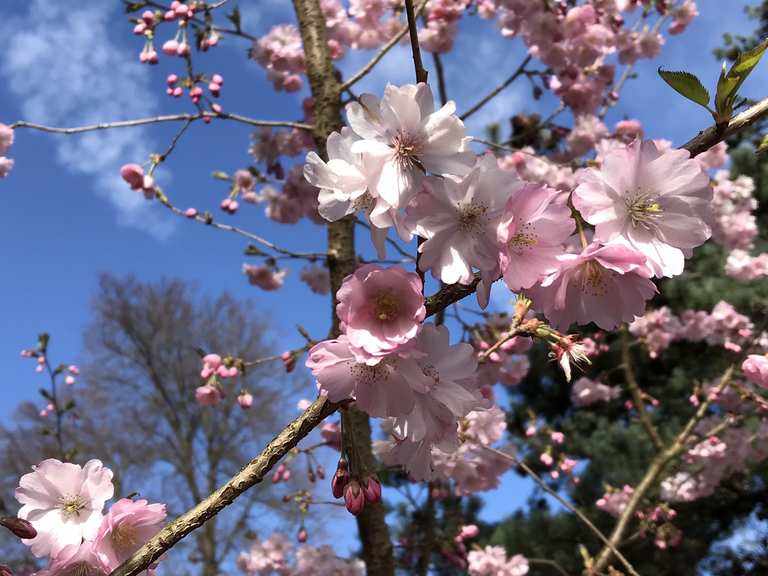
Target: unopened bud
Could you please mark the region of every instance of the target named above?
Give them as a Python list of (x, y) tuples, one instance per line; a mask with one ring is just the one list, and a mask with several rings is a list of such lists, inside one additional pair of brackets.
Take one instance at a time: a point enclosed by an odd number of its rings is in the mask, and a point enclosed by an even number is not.
[(0, 576), (13, 576), (13, 573), (9, 567), (5, 565), (0, 565)]
[(354, 479), (349, 481), (344, 490), (344, 497), (347, 510), (355, 516), (359, 515), (364, 509), (366, 500), (364, 492), (358, 481)]
[(341, 498), (344, 494), (344, 490), (349, 480), (349, 475), (346, 469), (346, 461), (343, 461), (345, 465), (342, 468), (341, 461), (332, 479), (331, 483), (332, 493), (335, 498)]
[(325, 471), (323, 466), (322, 465), (318, 465), (316, 469), (316, 472), (317, 476), (320, 480), (324, 480), (325, 478)]
[(365, 501), (370, 504), (378, 503), (381, 499), (381, 486), (380, 482), (376, 476), (369, 476), (366, 482), (364, 491)]
[(37, 535), (37, 531), (29, 521), (20, 518), (9, 516), (2, 516), (0, 519), (0, 524), (6, 528), (18, 537), (24, 539), (34, 539)]
[(299, 543), (303, 543), (307, 542), (308, 538), (308, 533), (306, 529), (302, 527), (298, 532), (297, 537), (297, 539)]

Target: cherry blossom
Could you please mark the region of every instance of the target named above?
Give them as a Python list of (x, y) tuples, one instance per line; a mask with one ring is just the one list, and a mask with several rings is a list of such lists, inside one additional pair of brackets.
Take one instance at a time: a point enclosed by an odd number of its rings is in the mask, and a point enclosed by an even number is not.
[(602, 329), (611, 330), (624, 321), (631, 321), (643, 313), (646, 301), (658, 291), (650, 278), (652, 273), (645, 265), (645, 256), (622, 245), (607, 245), (592, 243), (579, 254), (565, 254), (560, 257), (560, 269), (546, 277), (540, 284), (526, 291), (533, 302), (534, 308), (542, 311), (555, 328), (567, 329), (572, 323), (586, 324), (593, 322)]
[(571, 400), (575, 406), (584, 407), (601, 401), (605, 402), (610, 401), (619, 397), (622, 390), (618, 387), (612, 387), (586, 377), (582, 377), (574, 382), (571, 391)]
[(764, 388), (768, 388), (768, 356), (764, 355), (750, 354), (744, 361), (741, 367), (745, 377), (751, 382)]
[(508, 559), (504, 548), (500, 546), (487, 546), (481, 550), (471, 550), (468, 555), (468, 568), (470, 576), (525, 576), (529, 571), (529, 564), (526, 558), (522, 555), (518, 554)]
[(12, 145), (14, 141), (14, 130), (5, 124), (0, 123), (0, 178), (5, 178), (14, 166), (14, 160), (6, 157), (5, 156)]
[(712, 191), (706, 174), (695, 160), (691, 160), (686, 150), (663, 151), (652, 141), (636, 142), (624, 147), (614, 148), (606, 154), (601, 169), (589, 168), (577, 173), (578, 186), (573, 193), (573, 203), (588, 223), (596, 225), (596, 237), (603, 242), (621, 240), (646, 256), (649, 266), (657, 276), (673, 276), (682, 274), (685, 256), (690, 256), (692, 249), (707, 240), (711, 234), (710, 228)]
[(83, 466), (48, 458), (32, 468), (33, 472), (22, 476), (14, 496), (22, 505), (18, 517), (30, 521), (37, 531), (37, 537), (24, 541), (36, 557), (57, 555), (68, 545), (79, 545), (83, 539), (92, 540), (98, 531), (105, 502), (113, 496), (112, 472), (98, 460), (90, 460)]
[(556, 190), (543, 186), (530, 184), (516, 189), (512, 194), (506, 204), (501, 222), (498, 228), (498, 239), (504, 248), (500, 251), (500, 266), (505, 283), (514, 292), (531, 287), (545, 276), (557, 270), (559, 266), (558, 256), (563, 253), (563, 244), (574, 232), (575, 224), (570, 215), (570, 210), (566, 204), (557, 201), (559, 194)]
[(283, 287), (284, 279), (288, 271), (287, 269), (281, 269), (277, 270), (268, 266), (259, 266), (247, 264), (242, 264), (242, 272), (247, 276), (249, 284), (256, 286), (266, 291), (272, 291)]
[[(448, 284), (460, 283), (469, 284), (473, 279), (473, 268), (479, 268), (489, 282), (498, 278), (499, 243), (497, 236), (507, 199), (516, 190), (524, 186), (523, 182), (504, 171), (496, 168), (493, 157), (487, 157), (476, 165), (468, 175), (461, 179), (429, 177), (424, 182), (424, 190), (407, 209), (406, 225), (426, 241), (419, 246), (421, 270), (430, 270), (433, 276)], [(488, 300), (478, 295), (483, 305)]]
[(308, 285), (311, 291), (317, 294), (328, 294), (330, 291), (330, 275), (326, 266), (308, 265), (300, 270), (300, 278), (304, 283)]
[(455, 105), (451, 100), (436, 112), (431, 89), (426, 83), (415, 85), (394, 86), (388, 83), (381, 100), (370, 94), (364, 94), (347, 106), (347, 116), (350, 127), (361, 139), (352, 144), (351, 151), (362, 154), (366, 163), (370, 161), (379, 168), (371, 174), (370, 191), (372, 196), (380, 198), (389, 206), (396, 209), (405, 206), (419, 192), (425, 171), (435, 174), (466, 174), (474, 162), (475, 155), (466, 148), (463, 123), (454, 115)]
[(35, 573), (36, 576), (107, 576), (112, 570), (108, 562), (108, 558), (93, 541), (85, 541), (65, 546), (55, 555), (47, 568)]
[(164, 504), (150, 504), (145, 500), (132, 500), (124, 498), (114, 503), (102, 521), (94, 542), (96, 549), (107, 558), (111, 569), (115, 568), (127, 559), (146, 542), (159, 531), (166, 516), (166, 508)]
[(374, 264), (367, 264), (360, 267), (351, 275), (346, 278), (338, 292), (336, 312), (341, 324), (341, 330), (346, 334), (352, 351), (359, 361), (375, 365), (383, 357), (402, 350), (417, 336), (426, 314), (422, 282), (418, 275), (398, 267), (384, 268)]

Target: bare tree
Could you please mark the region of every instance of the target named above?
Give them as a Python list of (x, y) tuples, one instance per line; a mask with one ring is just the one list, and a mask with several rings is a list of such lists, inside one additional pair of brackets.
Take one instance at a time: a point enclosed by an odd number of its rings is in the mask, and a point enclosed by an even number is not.
[[(99, 458), (121, 475), (116, 479), (116, 497), (136, 492), (152, 500), (167, 502), (170, 518), (195, 504), (235, 473), (284, 421), (287, 394), (296, 390), (297, 381), (286, 376), (281, 365), (265, 363), (248, 370), (228, 387), (226, 398), (216, 407), (200, 407), (195, 400), (195, 388), (200, 385), (200, 351), (214, 351), (253, 361), (274, 354), (267, 341), (268, 327), (252, 307), (226, 294), (214, 299), (200, 297), (182, 281), (162, 281), (156, 284), (144, 284), (131, 277), (120, 279), (103, 274), (93, 306), (93, 318), (84, 338), (83, 380), (75, 387), (76, 417), (66, 420), (64, 432), (68, 449), (76, 449), (76, 461)], [(180, 557), (166, 566), (174, 574), (182, 573), (180, 563), (205, 576), (219, 575), (224, 562), (240, 545), (253, 516), (271, 506), (275, 498), (267, 486), (252, 491), (233, 508), (199, 530), (184, 551), (191, 564)], [(51, 435), (44, 434), (45, 422), (30, 402), (19, 407), (15, 426), (0, 427), (0, 474), (7, 504), (19, 476), (43, 458), (57, 455)], [(234, 399), (242, 387), (254, 395), (253, 409), (243, 411)]]

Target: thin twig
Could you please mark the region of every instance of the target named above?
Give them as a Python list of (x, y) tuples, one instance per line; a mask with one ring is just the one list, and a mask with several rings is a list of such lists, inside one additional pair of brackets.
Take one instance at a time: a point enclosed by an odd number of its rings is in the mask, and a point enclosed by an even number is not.
[(417, 83), (428, 83), (428, 72), (424, 67), (422, 62), (419, 42), (416, 16), (413, 4), (413, 0), (405, 0), (405, 9), (407, 17), (409, 35), (416, 80)]
[[(384, 44), (379, 50), (364, 66), (343, 83), (341, 85), (341, 90), (345, 91), (364, 77), (373, 70), (373, 69), (381, 60), (409, 31), (409, 27), (406, 23), (386, 44)], [(416, 16), (420, 15), (426, 6), (428, 0), (422, 0), (416, 9)]]
[(113, 571), (110, 576), (134, 576), (145, 570), (163, 554), (183, 538), (217, 514), (248, 489), (262, 481), (267, 472), (304, 437), (310, 432), (324, 419), (335, 411), (338, 407), (321, 395), (309, 408), (286, 427), (265, 447), (263, 451), (225, 484), (193, 508), (167, 525), (144, 545), (125, 562)]
[(488, 94), (482, 98), (468, 110), (458, 117), (463, 121), (478, 111), (513, 82), (521, 75), (525, 72), (525, 67), (530, 63), (532, 56), (528, 55), (513, 73), (512, 75), (494, 89)]
[(563, 576), (570, 576), (561, 565), (557, 562), (553, 560), (546, 559), (540, 558), (527, 558), (528, 564), (537, 564), (550, 566), (553, 568)]
[(657, 452), (662, 452), (665, 448), (664, 443), (660, 436), (658, 431), (652, 422), (646, 410), (643, 395), (633, 370), (629, 335), (625, 324), (621, 329), (621, 350), (622, 366), (627, 386), (631, 395), (641, 423), (654, 446)]
[(440, 55), (436, 52), (432, 52), (432, 56), (437, 78), (438, 90), (441, 106), (444, 106), (448, 101), (447, 89), (446, 85), (445, 74)]
[(507, 453), (489, 446), (484, 445), (483, 448), (513, 463), (519, 467), (529, 476), (548, 494), (554, 498), (562, 505), (577, 516), (610, 550), (620, 561), (626, 570), (633, 576), (640, 576), (630, 563), (616, 547), (588, 517), (577, 508), (559, 495), (556, 491), (549, 487), (543, 479), (532, 469), (524, 462)]
[(76, 127), (54, 127), (26, 121), (17, 121), (10, 125), (11, 129), (26, 128), (51, 133), (63, 134), (67, 135), (118, 128), (135, 127), (150, 124), (169, 122), (188, 122), (200, 120), (206, 117), (213, 119), (229, 119), (253, 126), (276, 127), (284, 127), (305, 130), (313, 130), (312, 126), (304, 123), (288, 121), (273, 121), (252, 119), (238, 114), (225, 113), (201, 112), (203, 113), (191, 114), (162, 115), (152, 117), (106, 123), (101, 123)]

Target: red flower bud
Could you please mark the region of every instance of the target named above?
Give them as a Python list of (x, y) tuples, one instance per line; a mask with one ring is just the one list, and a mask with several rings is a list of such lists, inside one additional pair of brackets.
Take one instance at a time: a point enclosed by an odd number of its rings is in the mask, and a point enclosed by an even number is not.
[(18, 537), (24, 539), (31, 539), (37, 537), (37, 531), (30, 522), (24, 519), (10, 516), (0, 517), (0, 524), (6, 528)]
[(353, 479), (346, 486), (344, 490), (344, 497), (347, 510), (355, 516), (359, 515), (364, 509), (366, 499), (363, 490), (358, 481)]
[(365, 501), (369, 504), (373, 504), (381, 501), (381, 484), (376, 476), (372, 475), (367, 478), (364, 490)]
[(344, 490), (349, 480), (349, 475), (346, 469), (346, 462), (343, 468), (340, 461), (340, 464), (335, 473), (331, 482), (332, 493), (335, 498), (341, 498), (344, 494)]
[(302, 527), (299, 531), (297, 535), (297, 539), (299, 543), (303, 543), (307, 542), (308, 536), (307, 530), (306, 529)]

